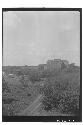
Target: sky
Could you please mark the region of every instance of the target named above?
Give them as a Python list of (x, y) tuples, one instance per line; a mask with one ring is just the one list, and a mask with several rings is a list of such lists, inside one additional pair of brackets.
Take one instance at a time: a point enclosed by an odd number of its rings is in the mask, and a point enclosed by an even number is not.
[(77, 11), (10, 11), (6, 12), (3, 12), (3, 65), (17, 66), (28, 65), (36, 65), (46, 63), (47, 60), (52, 59), (63, 59), (67, 60), (71, 63), (76, 63), (74, 64), (79, 65), (80, 63), (80, 13)]

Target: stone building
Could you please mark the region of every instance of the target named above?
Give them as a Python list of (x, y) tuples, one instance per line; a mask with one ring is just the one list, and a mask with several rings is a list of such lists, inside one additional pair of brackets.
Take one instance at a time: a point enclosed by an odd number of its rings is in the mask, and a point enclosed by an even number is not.
[(45, 70), (49, 69), (50, 71), (55, 69), (56, 70), (60, 70), (66, 68), (70, 67), (69, 66), (69, 62), (67, 60), (55, 59), (53, 60), (48, 60), (46, 64), (40, 64), (39, 67), (40, 70)]
[(52, 60), (48, 60), (46, 65), (44, 65), (44, 69), (48, 69), (51, 70), (55, 69), (56, 70), (60, 70), (64, 68), (68, 68), (69, 64), (70, 63), (66, 60), (56, 59)]
[(59, 59), (56, 59), (52, 60), (48, 60), (47, 63), (47, 69), (53, 70), (54, 69), (58, 70), (61, 69), (61, 60)]

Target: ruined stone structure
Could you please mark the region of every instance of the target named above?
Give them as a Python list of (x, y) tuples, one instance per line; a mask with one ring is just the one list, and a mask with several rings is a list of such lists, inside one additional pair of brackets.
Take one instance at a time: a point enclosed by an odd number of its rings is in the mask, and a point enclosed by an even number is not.
[(53, 60), (48, 60), (46, 64), (43, 64), (39, 65), (39, 69), (44, 70), (45, 70), (49, 69), (50, 71), (55, 69), (56, 70), (60, 70), (66, 68), (70, 67), (69, 66), (69, 62), (67, 60), (55, 59)]
[(60, 70), (64, 68), (68, 68), (69, 64), (70, 63), (66, 60), (56, 59), (52, 60), (48, 60), (47, 63), (47, 65), (43, 68), (45, 69), (54, 70), (52, 69), (59, 70)]
[(47, 69), (51, 70), (56, 69), (57, 70), (61, 69), (61, 63), (62, 63), (60, 59), (55, 59), (53, 60), (48, 60), (47, 63)]

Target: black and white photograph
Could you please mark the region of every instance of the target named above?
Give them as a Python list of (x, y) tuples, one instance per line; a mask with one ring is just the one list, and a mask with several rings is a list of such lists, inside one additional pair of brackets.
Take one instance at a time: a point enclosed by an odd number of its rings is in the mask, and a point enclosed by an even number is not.
[(82, 48), (81, 49), (82, 41), (81, 35), (82, 29), (81, 27), (82, 23), (82, 8), (2, 8), (2, 34), (3, 32), (2, 39), (2, 77), (2, 113), (3, 121), (11, 120), (15, 119), (21, 121), (21, 120), (28, 121), (32, 121), (36, 120), (41, 121), (67, 121), (80, 121), (81, 123), (82, 117), (82, 79), (81, 81), (82, 59), (81, 54)]

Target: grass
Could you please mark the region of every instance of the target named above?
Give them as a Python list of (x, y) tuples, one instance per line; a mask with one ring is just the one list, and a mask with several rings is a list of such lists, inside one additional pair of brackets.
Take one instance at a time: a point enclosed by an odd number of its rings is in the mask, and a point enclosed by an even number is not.
[[(17, 79), (13, 81), (14, 80), (10, 78), (6, 81), (8, 82), (9, 80), (9, 83), (7, 83), (8, 87), (11, 91), (9, 92), (3, 92), (3, 109), (6, 111), (3, 111), (3, 115), (7, 114), (9, 115), (13, 114), (11, 115), (14, 115), (22, 110), (26, 108), (35, 100), (39, 93), (39, 89), (38, 87), (40, 86), (34, 85), (30, 85), (26, 87), (24, 87), (22, 83), (18, 84), (17, 83)], [(11, 85), (11, 81), (15, 83), (13, 83)], [(13, 112), (14, 113), (9, 113), (9, 112)], [(10, 110), (10, 111), (8, 110), (9, 108)]]
[[(3, 115), (9, 116), (13, 115), (13, 116), (20, 112), (20, 111), (25, 110), (28, 106), (34, 102), (40, 93), (43, 94), (43, 99), (45, 100), (41, 100), (42, 102), (42, 106), (38, 110), (37, 114), (41, 116), (41, 115), (46, 116), (54, 116), (65, 115), (69, 115), (69, 114), (73, 115), (73, 113), (70, 113), (72, 109), (72, 111), (76, 109), (79, 110), (79, 99), (80, 81), (80, 75), (79, 71), (80, 71), (78, 67), (75, 69), (76, 68), (70, 69), (65, 69), (59, 72), (54, 71), (48, 72), (50, 71), (45, 72), (44, 70), (45, 75), (40, 75), (44, 73), (39, 74), (38, 75), (37, 70), (33, 72), (33, 69), (28, 69), (28, 71), (26, 67), (10, 67), (6, 69), (6, 66), (5, 69), (7, 72), (8, 73), (17, 73), (18, 70), (24, 73), (26, 68), (26, 74), (27, 72), (31, 75), (32, 71), (33, 73), (29, 80), (29, 78), (27, 74), (26, 79), (21, 79), (22, 77), (18, 75), (17, 77), (13, 78), (8, 77), (8, 75), (5, 79), (5, 82), (3, 80), (3, 87), (4, 90), (2, 94), (3, 94)], [(41, 78), (45, 78), (45, 80), (43, 79)], [(36, 74), (36, 75), (34, 74), (35, 72)], [(4, 84), (5, 83), (6, 81), (6, 84)], [(31, 82), (30, 80), (31, 78)], [(40, 78), (37, 78), (38, 77)], [(71, 107), (73, 108), (70, 108)]]

